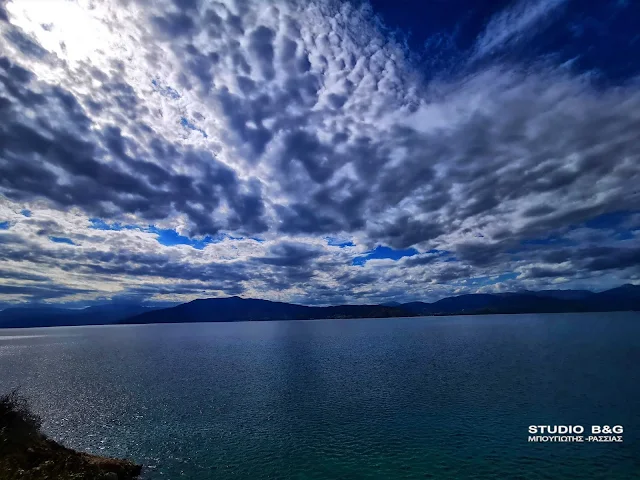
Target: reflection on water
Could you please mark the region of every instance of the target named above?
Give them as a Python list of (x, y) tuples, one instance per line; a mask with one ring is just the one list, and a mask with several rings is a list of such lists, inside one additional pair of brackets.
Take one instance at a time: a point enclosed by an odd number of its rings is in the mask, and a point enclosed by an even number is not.
[(0, 335), (0, 341), (5, 340), (19, 340), (35, 338), (42, 338), (47, 336), (45, 335)]
[[(83, 327), (0, 331), (0, 383), (3, 389), (21, 385), (45, 420), (45, 430), (71, 446), (99, 453), (133, 458), (147, 466), (145, 478), (276, 478), (280, 479), (389, 478), (514, 478), (526, 471), (530, 478), (633, 478), (640, 469), (640, 375), (638, 371), (640, 314), (620, 313), (279, 322)], [(526, 442), (529, 424), (583, 424), (622, 424), (626, 430), (623, 445), (530, 444)]]

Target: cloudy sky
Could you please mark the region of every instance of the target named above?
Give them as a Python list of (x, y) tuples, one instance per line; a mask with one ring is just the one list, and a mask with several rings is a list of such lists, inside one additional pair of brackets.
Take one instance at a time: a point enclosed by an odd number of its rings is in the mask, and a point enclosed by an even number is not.
[(47, 302), (81, 305), (115, 298), (157, 302), (232, 295), (315, 304), (432, 300), (459, 293), (558, 288), (604, 289), (640, 280), (640, 5), (633, 0), (427, 1), (239, 0), (0, 0), (0, 303)]

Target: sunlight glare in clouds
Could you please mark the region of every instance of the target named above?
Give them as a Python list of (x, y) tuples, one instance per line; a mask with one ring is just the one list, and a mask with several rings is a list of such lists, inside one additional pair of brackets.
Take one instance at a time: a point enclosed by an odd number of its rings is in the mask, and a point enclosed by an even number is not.
[(115, 37), (103, 23), (96, 19), (86, 2), (78, 3), (67, 0), (13, 0), (7, 7), (12, 23), (35, 37), (39, 44), (48, 51), (56, 54), (61, 58), (73, 62), (77, 62), (92, 58), (97, 54), (107, 55), (114, 46)]

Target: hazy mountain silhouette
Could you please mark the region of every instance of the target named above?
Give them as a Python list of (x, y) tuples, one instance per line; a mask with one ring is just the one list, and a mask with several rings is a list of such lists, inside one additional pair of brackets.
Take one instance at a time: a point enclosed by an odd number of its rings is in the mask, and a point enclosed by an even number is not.
[(113, 303), (92, 306), (80, 309), (75, 309), (42, 305), (10, 307), (0, 312), (0, 328), (37, 327), (91, 325), (112, 324), (129, 317), (153, 310), (153, 308), (136, 304), (127, 304)]
[(323, 307), (314, 307), (255, 299), (243, 299), (239, 297), (228, 297), (226, 298), (200, 299), (170, 308), (144, 313), (125, 320), (123, 323), (221, 322), (238, 321), (300, 320), (311, 319), (346, 318), (371, 318), (409, 316), (413, 314), (397, 307), (389, 307), (378, 305), (346, 305)]
[(640, 286), (630, 285), (624, 285), (617, 288), (598, 293), (582, 290), (557, 290), (513, 292), (493, 294), (471, 294), (445, 298), (433, 303), (415, 302), (403, 304), (399, 307), (421, 315), (483, 314), (490, 313), (552, 313), (575, 312), (594, 312), (640, 310)]
[(381, 305), (343, 305), (323, 307), (314, 307), (273, 301), (235, 297), (200, 299), (167, 308), (153, 308), (136, 304), (113, 303), (94, 306), (81, 309), (72, 309), (42, 305), (7, 308), (0, 312), (0, 328), (111, 324), (118, 323), (170, 323), (292, 320), (343, 318), (372, 318), (437, 315), (502, 314), (627, 311), (640, 311), (640, 285), (624, 285), (613, 289), (597, 293), (584, 290), (555, 290), (510, 292), (491, 294), (470, 294), (444, 298), (433, 303), (421, 302), (400, 303), (392, 302)]

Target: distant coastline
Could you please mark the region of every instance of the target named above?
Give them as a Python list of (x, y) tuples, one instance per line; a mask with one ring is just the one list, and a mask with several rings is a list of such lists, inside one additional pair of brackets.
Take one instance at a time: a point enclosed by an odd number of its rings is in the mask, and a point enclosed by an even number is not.
[(422, 302), (398, 303), (394, 302), (380, 305), (343, 305), (319, 307), (236, 297), (200, 299), (166, 308), (154, 308), (141, 305), (104, 304), (81, 309), (66, 309), (58, 307), (36, 306), (10, 307), (0, 312), (0, 328), (20, 328), (37, 327), (127, 324), (172, 323), (259, 321), (289, 320), (338, 319), (501, 314), (640, 311), (640, 286), (628, 284), (609, 290), (596, 293), (584, 290), (555, 290), (463, 295), (445, 298), (432, 303)]

